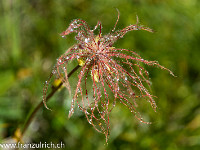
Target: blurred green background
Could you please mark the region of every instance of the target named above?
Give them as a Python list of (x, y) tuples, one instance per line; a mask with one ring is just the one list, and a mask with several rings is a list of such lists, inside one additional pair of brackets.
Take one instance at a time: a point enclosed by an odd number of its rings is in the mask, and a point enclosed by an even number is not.
[(121, 105), (116, 105), (111, 115), (111, 136), (106, 146), (104, 135), (97, 132), (93, 128), (87, 121), (84, 115), (78, 109), (71, 119), (67, 118), (70, 106), (71, 98), (68, 94), (67, 90), (64, 89), (56, 93), (47, 104), (55, 111), (49, 111), (43, 107), (37, 114), (32, 123), (29, 127), (24, 137), (24, 142), (51, 142), (58, 143), (62, 140), (65, 145), (65, 149), (98, 150), (108, 149), (117, 150), (145, 150), (149, 149), (156, 150), (163, 150), (161, 149), (174, 150), (178, 149), (185, 150), (200, 149), (200, 48), (200, 0), (89, 0), (0, 0), (0, 142), (4, 141), (13, 135), (17, 128), (21, 128), (28, 114), (42, 99), (42, 94), (43, 84), (48, 77), (54, 64), (56, 63), (56, 59), (75, 43), (73, 34), (64, 39), (58, 35), (66, 29), (72, 19), (80, 18), (87, 21), (89, 25), (93, 28), (96, 24), (98, 20), (102, 21), (104, 34), (111, 31), (116, 20), (117, 14), (116, 7), (120, 12), (120, 18), (117, 29), (121, 29), (131, 24), (136, 23), (136, 15), (138, 15), (141, 23), (155, 30), (154, 34), (143, 31), (138, 31), (130, 32), (122, 39), (121, 39), (114, 45), (119, 48), (124, 48), (132, 50), (140, 54), (144, 59), (151, 60), (158, 60), (160, 64), (172, 70), (177, 77), (173, 77), (166, 71), (146, 66), (146, 68), (150, 73), (153, 94), (157, 96), (156, 101), (158, 106), (158, 110), (155, 114), (150, 107), (145, 111), (141, 108), (142, 113), (144, 118), (154, 123), (150, 125), (142, 124), (137, 121), (127, 108)]

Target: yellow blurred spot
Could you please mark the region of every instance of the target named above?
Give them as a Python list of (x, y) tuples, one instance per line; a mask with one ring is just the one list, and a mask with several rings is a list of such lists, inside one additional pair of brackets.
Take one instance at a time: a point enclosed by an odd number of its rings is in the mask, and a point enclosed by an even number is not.
[[(91, 71), (91, 77), (92, 77), (92, 79), (94, 78), (94, 80), (95, 82), (99, 82), (99, 76), (97, 70), (94, 70), (94, 74), (92, 73), (92, 71)], [(94, 75), (94, 76), (93, 76)]]
[(101, 36), (101, 34), (99, 38), (99, 36), (100, 35), (96, 36), (94, 40), (95, 40), (95, 41), (97, 44), (99, 40)]
[(84, 66), (85, 62), (86, 61), (82, 58), (78, 59), (77, 59), (79, 66), (82, 66), (80, 67)]
[[(61, 79), (55, 79), (52, 84), (53, 87), (57, 87), (62, 83)], [(63, 84), (60, 88), (60, 89), (63, 88)]]
[(200, 128), (200, 114), (196, 116), (187, 126), (187, 128), (195, 130), (194, 129)]
[(0, 124), (0, 128), (5, 128), (9, 127), (10, 124), (6, 123), (2, 123), (4, 124)]
[(14, 135), (13, 139), (18, 140), (16, 141), (20, 141), (22, 135), (21, 132), (20, 128), (17, 128), (15, 132), (14, 131)]
[(19, 79), (23, 79), (28, 77), (31, 76), (32, 72), (32, 69), (30, 68), (23, 68), (19, 69), (19, 71), (17, 73), (17, 78)]

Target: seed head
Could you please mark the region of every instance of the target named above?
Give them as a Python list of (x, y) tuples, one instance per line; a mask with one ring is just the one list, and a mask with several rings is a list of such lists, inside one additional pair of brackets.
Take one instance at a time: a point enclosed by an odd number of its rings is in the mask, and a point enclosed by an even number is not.
[[(137, 104), (136, 99), (140, 98), (149, 102), (155, 112), (157, 107), (153, 97), (147, 88), (150, 88), (149, 74), (148, 73), (143, 66), (143, 64), (150, 66), (155, 66), (168, 71), (173, 75), (171, 71), (162, 66), (156, 61), (150, 61), (142, 59), (138, 54), (130, 50), (113, 47), (113, 45), (116, 41), (124, 36), (127, 32), (135, 30), (144, 30), (150, 32), (154, 32), (150, 28), (139, 25), (138, 16), (137, 19), (137, 23), (129, 26), (121, 30), (115, 31), (115, 29), (119, 19), (119, 12), (118, 14), (118, 18), (111, 32), (105, 35), (102, 35), (102, 26), (100, 20), (92, 30), (84, 20), (78, 19), (73, 20), (65, 31), (60, 34), (64, 37), (71, 33), (75, 33), (76, 34), (75, 38), (78, 43), (71, 47), (58, 59), (53, 72), (55, 77), (60, 79), (67, 89), (71, 92), (70, 84), (68, 80), (68, 76), (67, 69), (72, 61), (76, 61), (81, 67), (76, 86), (75, 92), (74, 92), (69, 113), (70, 118), (74, 112), (75, 103), (84, 113), (89, 123), (98, 131), (106, 135), (106, 141), (107, 141), (110, 129), (109, 120), (109, 114), (115, 106), (116, 102), (119, 102), (125, 105), (138, 120), (144, 123), (150, 123), (143, 120), (140, 114), (137, 110)], [(48, 82), (44, 88), (44, 103), (47, 108), (45, 100)], [(99, 29), (98, 35), (94, 35), (94, 31)]]

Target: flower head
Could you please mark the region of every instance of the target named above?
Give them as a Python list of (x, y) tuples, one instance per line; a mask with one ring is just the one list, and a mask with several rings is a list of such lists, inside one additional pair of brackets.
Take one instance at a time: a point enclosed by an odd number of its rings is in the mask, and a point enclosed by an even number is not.
[[(146, 123), (142, 118), (140, 114), (136, 109), (137, 105), (136, 98), (144, 99), (150, 103), (155, 112), (156, 110), (156, 104), (154, 100), (154, 96), (149, 92), (148, 88), (150, 85), (149, 77), (148, 73), (142, 65), (145, 64), (149, 66), (156, 66), (162, 69), (168, 70), (172, 74), (172, 72), (160, 65), (155, 61), (148, 61), (143, 59), (135, 52), (125, 49), (117, 48), (113, 46), (116, 41), (124, 36), (127, 32), (135, 30), (145, 30), (149, 32), (153, 32), (151, 28), (140, 26), (137, 17), (137, 23), (129, 26), (121, 30), (115, 31), (115, 29), (119, 19), (119, 13), (118, 18), (114, 27), (110, 33), (106, 35), (102, 35), (102, 27), (101, 22), (98, 22), (94, 29), (90, 29), (88, 25), (84, 20), (78, 19), (73, 20), (65, 31), (60, 34), (64, 37), (72, 32), (76, 34), (75, 38), (77, 43), (66, 51), (57, 61), (52, 74), (61, 79), (62, 82), (71, 93), (70, 84), (68, 80), (68, 74), (67, 69), (72, 61), (76, 61), (81, 67), (76, 86), (75, 92), (73, 92), (73, 96), (69, 113), (70, 118), (74, 112), (75, 104), (84, 112), (87, 119), (90, 124), (93, 125), (96, 130), (105, 134), (107, 140), (110, 131), (109, 118), (110, 113), (115, 106), (116, 102), (119, 102), (125, 105), (134, 115), (139, 121)], [(48, 83), (47, 81), (44, 92), (44, 102), (46, 107), (45, 99)], [(99, 30), (98, 36), (93, 32), (98, 28)]]

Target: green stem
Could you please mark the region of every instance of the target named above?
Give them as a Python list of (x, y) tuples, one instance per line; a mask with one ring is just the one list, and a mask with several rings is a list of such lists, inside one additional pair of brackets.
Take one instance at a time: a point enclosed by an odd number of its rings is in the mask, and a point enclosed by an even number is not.
[[(29, 126), (32, 121), (34, 117), (38, 111), (43, 105), (43, 101), (42, 100), (32, 112), (29, 116), (25, 123), (24, 124), (21, 135), (20, 139), (22, 139), (23, 136)], [(64, 83), (60, 83), (58, 86), (52, 89), (51, 93), (49, 93), (49, 94), (46, 98), (46, 102), (51, 98), (62, 85)], [(68, 75), (68, 78), (81, 66), (77, 65)]]

